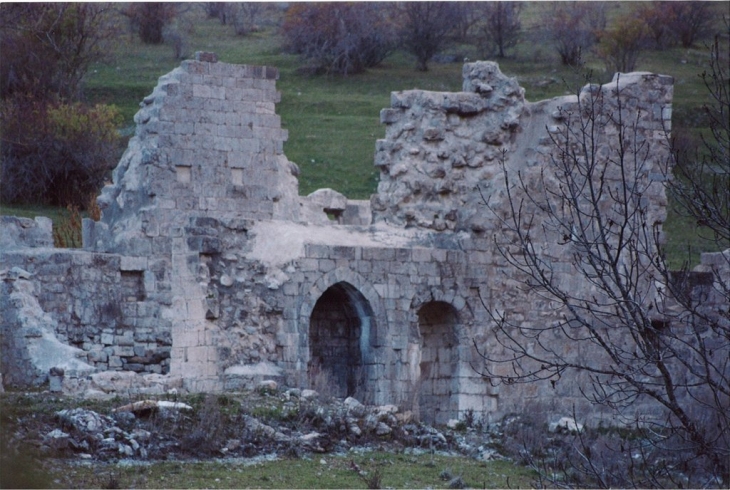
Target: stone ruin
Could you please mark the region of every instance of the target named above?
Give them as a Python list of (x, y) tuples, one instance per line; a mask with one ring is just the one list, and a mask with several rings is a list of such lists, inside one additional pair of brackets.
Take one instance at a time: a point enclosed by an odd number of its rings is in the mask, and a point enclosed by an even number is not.
[[(493, 386), (482, 376), (480, 352), (498, 349), (489, 335), (492, 323), (485, 303), (536, 324), (558, 320), (561, 312), (521, 291), (517, 275), (494, 248), (503, 231), (493, 210), (508, 212), (502, 163), (510, 174), (533, 175), (546, 168), (552, 149), (550, 135), (559, 132), (566, 112), (577, 109), (577, 95), (530, 103), (515, 80), (504, 76), (494, 62), (465, 63), (463, 91), (455, 93), (414, 90), (392, 93), (391, 106), (380, 113), (387, 137), (376, 142), (375, 164), (382, 172), (377, 192), (369, 201), (355, 201), (327, 188), (299, 197), (296, 165), (282, 151), (287, 135), (276, 112), (278, 71), (274, 68), (220, 63), (212, 53), (201, 53), (164, 77), (140, 105), (135, 134), (98, 201), (103, 213), (101, 221), (83, 220), (83, 250), (52, 248), (50, 220), (3, 217), (0, 256), (2, 332), (2, 382), (7, 386), (38, 385), (50, 381), (52, 390), (96, 396), (130, 393), (163, 393), (171, 388), (191, 392), (220, 392), (245, 389), (270, 378), (290, 387), (324, 389), (336, 397), (352, 396), (369, 404), (395, 404), (412, 411), (428, 422), (443, 423), (471, 412), (489, 422), (536, 402), (555, 414), (572, 411), (599, 420), (580, 393), (581, 377), (527, 385)], [(647, 173), (651, 220), (659, 228), (667, 213), (661, 165), (666, 159), (673, 84), (671, 77), (646, 73), (624, 74), (603, 86), (587, 86), (583, 91), (620, 89), (630, 117), (640, 115), (640, 133), (652, 152)], [(705, 268), (719, 262), (713, 254), (704, 254)], [(580, 280), (566, 271), (563, 279), (581, 287)], [(554, 244), (556, 264), (566, 257)]]

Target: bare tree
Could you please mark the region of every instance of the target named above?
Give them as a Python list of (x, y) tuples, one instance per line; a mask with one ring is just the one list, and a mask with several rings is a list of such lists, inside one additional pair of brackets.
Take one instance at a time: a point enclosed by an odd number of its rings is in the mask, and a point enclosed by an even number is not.
[(392, 50), (396, 44), (396, 31), (391, 21), (392, 5), (388, 3), (325, 3), (313, 2), (293, 5), (288, 9), (282, 31), (290, 50), (299, 54), (312, 65), (315, 71), (320, 71), (347, 75), (359, 73), (381, 62)]
[(723, 58), (718, 35), (712, 47), (709, 70), (700, 74), (710, 96), (710, 102), (704, 106), (704, 112), (709, 123), (710, 135), (702, 137), (702, 147), (697, 151), (687, 151), (679, 145), (673, 144), (675, 163), (674, 171), (676, 178), (671, 181), (670, 192), (680, 205), (683, 214), (692, 218), (700, 225), (710, 231), (709, 239), (716, 250), (730, 247), (730, 97), (728, 83), (728, 64), (727, 53)]
[(3, 98), (15, 94), (41, 99), (58, 96), (73, 99), (80, 97), (81, 84), (90, 64), (101, 59), (118, 32), (109, 4), (97, 3), (8, 3), (0, 5), (0, 92)]
[(577, 66), (580, 62), (582, 53), (592, 46), (597, 40), (596, 33), (605, 28), (606, 24), (605, 2), (557, 2), (553, 5), (546, 28), (564, 65)]
[(208, 18), (215, 18), (219, 19), (222, 25), (226, 25), (228, 18), (228, 8), (230, 4), (223, 2), (203, 2), (202, 6)]
[[(541, 171), (515, 171), (503, 165), (506, 209), (488, 201), (503, 231), (494, 237), (496, 249), (513, 270), (521, 290), (533, 304), (549, 305), (556, 313), (552, 318), (529, 322), (511, 313), (506, 306), (484, 301), (493, 322), (493, 342), (500, 347), (484, 351), (485, 373), (493, 383), (561, 383), (561, 378), (570, 374), (589, 401), (624, 417), (633, 417), (642, 434), (642, 472), (651, 473), (644, 479), (628, 473), (621, 483), (603, 477), (609, 469), (584, 445), (578, 445), (583, 470), (593, 475), (592, 485), (668, 484), (680, 470), (689, 480), (688, 486), (727, 486), (730, 480), (730, 253), (726, 250), (708, 272), (670, 271), (664, 256), (661, 228), (664, 176), (668, 176), (671, 164), (670, 152), (662, 148), (663, 118), (644, 113), (632, 104), (637, 94), (625, 93), (628, 86), (618, 74), (612, 83), (602, 87), (587, 85), (559, 116), (563, 123), (551, 130), (550, 156)], [(707, 141), (712, 174), (724, 182), (718, 187), (704, 172), (671, 185), (682, 195), (688, 212), (716, 231), (717, 238), (728, 238), (728, 103), (727, 78), (716, 62), (706, 78), (714, 100), (710, 110), (718, 117), (714, 141)], [(663, 82), (656, 76), (650, 89), (660, 94)], [(666, 459), (662, 462), (652, 458), (650, 448), (657, 448)], [(656, 414), (653, 420), (640, 417), (643, 408), (643, 415)]]
[(483, 3), (470, 1), (464, 2), (455, 2), (455, 6), (457, 10), (456, 19), (456, 23), (454, 31), (454, 39), (458, 42), (469, 43), (473, 28), (479, 22), (481, 15), (479, 8)]
[(404, 47), (416, 57), (416, 70), (421, 71), (428, 71), (428, 61), (442, 49), (452, 36), (459, 23), (460, 11), (456, 2), (406, 2), (401, 5), (403, 16), (401, 23), (401, 36)]
[(520, 35), (521, 25), (519, 18), (523, 5), (519, 2), (484, 2), (479, 4), (478, 9), (482, 21), (479, 25), (478, 34), (478, 45), (482, 55), (496, 51), (497, 58), (504, 58), (506, 50), (516, 45)]
[(600, 32), (600, 40), (596, 48), (596, 53), (604, 62), (609, 72), (630, 72), (634, 70), (647, 36), (647, 28), (644, 21), (635, 14), (627, 14), (615, 20), (610, 28)]
[(267, 6), (267, 4), (259, 2), (242, 2), (238, 3), (230, 4), (230, 11), (229, 16), (232, 21), (236, 35), (245, 36), (258, 29), (257, 20)]
[(683, 47), (688, 48), (707, 34), (714, 17), (710, 2), (698, 1), (682, 1), (678, 2), (669, 2), (664, 6), (675, 11), (672, 27)]

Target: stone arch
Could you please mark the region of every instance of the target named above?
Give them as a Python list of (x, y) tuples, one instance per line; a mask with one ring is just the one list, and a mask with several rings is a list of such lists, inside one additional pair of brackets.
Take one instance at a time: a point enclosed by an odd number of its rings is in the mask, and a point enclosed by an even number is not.
[(360, 292), (371, 306), (379, 304), (380, 297), (372, 285), (359, 274), (347, 268), (340, 267), (325, 274), (321, 277), (307, 290), (306, 284), (302, 290), (301, 296), (304, 300), (299, 309), (300, 327), (300, 332), (306, 336), (308, 332), (307, 328), (309, 319), (316, 302), (326, 290), (335, 284), (341, 282), (347, 282)]
[(431, 301), (422, 305), (417, 312), (420, 343), (420, 359), (418, 369), (418, 379), (416, 384), (418, 391), (418, 409), (421, 420), (427, 423), (445, 424), (450, 418), (456, 418), (458, 414), (459, 378), (459, 315), (457, 310), (452, 304), (442, 301)]
[(309, 291), (309, 301), (305, 301), (300, 310), (301, 333), (306, 340), (307, 373), (310, 386), (316, 389), (328, 389), (331, 395), (340, 397), (353, 396), (361, 400), (371, 400), (374, 391), (368, 380), (372, 378), (370, 371), (373, 364), (373, 348), (377, 331), (377, 325), (372, 304), (378, 300), (377, 292), (360, 277), (348, 269), (337, 269), (320, 278)]

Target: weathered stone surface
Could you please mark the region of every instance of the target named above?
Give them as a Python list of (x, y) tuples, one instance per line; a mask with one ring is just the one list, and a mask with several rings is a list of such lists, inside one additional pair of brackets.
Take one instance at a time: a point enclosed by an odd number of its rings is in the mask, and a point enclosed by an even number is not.
[(574, 418), (570, 417), (562, 417), (558, 420), (550, 423), (548, 429), (551, 432), (556, 432), (562, 430), (569, 432), (583, 432), (583, 425), (577, 422)]
[[(524, 178), (534, 196), (543, 191), (538, 175), (550, 179), (551, 137), (558, 139), (585, 96), (603, 93), (610, 109), (611, 91), (619, 87), (651, 157), (647, 162), (647, 214), (660, 230), (667, 204), (657, 166), (668, 155), (664, 140), (671, 115), (672, 79), (647, 73), (624, 74), (603, 86), (586, 86), (580, 96), (530, 103), (515, 80), (503, 75), (494, 62), (466, 63), (462, 93), (410, 90), (391, 94), (391, 107), (380, 112), (387, 136), (375, 143), (375, 164), (381, 172), (377, 194), (368, 201), (352, 201), (330, 188), (299, 197), (296, 165), (282, 153), (287, 134), (275, 112), (277, 69), (221, 63), (212, 53), (202, 53), (159, 79), (156, 89), (141, 102), (136, 132), (98, 201), (104, 212), (100, 222), (84, 221), (84, 251), (57, 250), (48, 248), (47, 222), (13, 221), (11, 237), (0, 236), (0, 271), (4, 271), (1, 310), (12, 322), (12, 336), (3, 336), (3, 357), (26, 358), (9, 338), (37, 344), (48, 331), (100, 372), (83, 378), (64, 366), (63, 392), (99, 397), (132, 392), (142, 394), (253, 389), (266, 379), (295, 389), (286, 391), (292, 399), (348, 398), (347, 431), (355, 435), (417, 420), (444, 423), (472, 412), (488, 423), (522, 407), (526, 400), (549, 400), (556, 413), (582, 405), (578, 378), (558, 384), (491, 387), (473, 367), (484, 361), (476, 351), (499, 350), (489, 339), (491, 320), (482, 303), (485, 298), (525, 326), (560, 321), (561, 309), (543, 300), (525, 296), (518, 274), (494, 250), (494, 240), (509, 240), (499, 221), (509, 214), (504, 176)], [(586, 285), (567, 268), (566, 251), (555, 239), (543, 244), (563, 280), (576, 289)], [(50, 366), (41, 374), (3, 361), (1, 377), (4, 383), (35, 383), (46, 379)], [(703, 273), (723, 271), (727, 262), (703, 255)], [(616, 133), (602, 133), (597, 157), (606, 159)], [(21, 300), (7, 300), (18, 284), (26, 284)], [(559, 347), (572, 355), (587, 355), (567, 345)], [(438, 436), (422, 435), (424, 443), (436, 443)], [(358, 400), (381, 409), (364, 411)], [(137, 451), (128, 440), (120, 452)]]
[(49, 247), (54, 247), (52, 229), (52, 222), (49, 218), (41, 217), (37, 217), (33, 219), (10, 216), (0, 216), (0, 250), (9, 250), (30, 247), (30, 248)]
[(48, 382), (51, 371), (57, 376), (67, 373), (79, 376), (84, 376), (96, 370), (79, 358), (85, 357), (84, 351), (61, 342), (56, 335), (58, 327), (56, 321), (42, 310), (36, 297), (35, 286), (31, 279), (31, 274), (15, 266), (10, 272), (0, 270), (0, 317), (2, 321), (0, 325), (1, 353), (0, 360), (4, 383), (12, 386), (39, 385)]

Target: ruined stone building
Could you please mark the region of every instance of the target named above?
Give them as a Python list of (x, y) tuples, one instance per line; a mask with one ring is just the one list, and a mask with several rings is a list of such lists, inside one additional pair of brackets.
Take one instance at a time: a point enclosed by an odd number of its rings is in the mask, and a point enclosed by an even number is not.
[[(556, 410), (585, 407), (576, 382), (493, 387), (482, 375), (478, 350), (498, 348), (489, 342), (490, 318), (485, 305), (521, 315), (525, 322), (551, 322), (561, 313), (526, 296), (493, 243), (502, 230), (493, 210), (507, 209), (501, 161), (510, 172), (528, 174), (544, 168), (551, 151), (550, 133), (559, 130), (564, 112), (578, 106), (576, 95), (534, 103), (526, 102), (523, 89), (491, 62), (466, 63), (462, 93), (406, 91), (391, 94), (391, 106), (380, 113), (387, 135), (376, 143), (375, 164), (382, 172), (377, 192), (369, 201), (355, 201), (327, 188), (299, 197), (296, 165), (282, 152), (288, 135), (274, 109), (281, 96), (274, 87), (279, 74), (275, 68), (224, 64), (205, 52), (162, 77), (135, 117), (137, 131), (98, 201), (104, 215), (99, 222), (84, 220), (84, 249), (53, 249), (49, 220), (3, 217), (0, 244), (3, 384), (20, 386), (47, 382), (50, 368), (64, 368), (63, 390), (93, 394), (103, 390), (165, 390), (173, 386), (193, 392), (239, 390), (269, 377), (289, 386), (330, 389), (333, 395), (355, 397), (366, 403), (391, 403), (419, 411), (423, 420), (442, 422), (471, 410), (490, 421), (539, 399)], [(633, 115), (640, 113), (642, 136), (652, 150), (650, 210), (658, 227), (664, 219), (666, 201), (658, 165), (668, 155), (665, 140), (671, 114), (672, 78), (636, 72), (621, 76), (621, 96)], [(612, 90), (610, 84), (585, 90)]]

